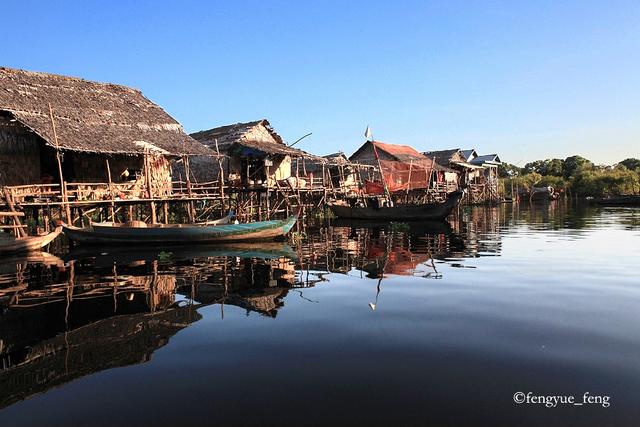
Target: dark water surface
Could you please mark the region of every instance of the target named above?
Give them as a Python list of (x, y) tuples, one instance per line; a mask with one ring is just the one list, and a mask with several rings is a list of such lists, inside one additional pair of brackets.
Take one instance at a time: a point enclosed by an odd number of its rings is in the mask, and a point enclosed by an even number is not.
[[(640, 209), (596, 208), (559, 203), (550, 205), (467, 209), (452, 223), (382, 226), (371, 224), (337, 224), (307, 231), (303, 243), (156, 250), (114, 249), (75, 250), (70, 253), (0, 261), (0, 425), (5, 426), (351, 425), (526, 426), (531, 425), (636, 426), (640, 412)], [(580, 405), (514, 404), (514, 393), (574, 396), (580, 404), (586, 391), (601, 400)]]

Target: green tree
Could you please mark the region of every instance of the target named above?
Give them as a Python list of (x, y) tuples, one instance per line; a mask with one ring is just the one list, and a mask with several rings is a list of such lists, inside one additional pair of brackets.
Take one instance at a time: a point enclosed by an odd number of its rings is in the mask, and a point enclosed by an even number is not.
[(530, 162), (526, 164), (525, 165), (523, 169), (524, 174), (535, 173), (543, 174), (542, 173), (545, 167), (545, 161), (543, 160), (535, 160), (537, 161)]
[(564, 168), (564, 161), (561, 159), (556, 159), (552, 159), (546, 160), (545, 169), (543, 175), (549, 176), (553, 176), (562, 177)]
[(640, 171), (640, 159), (632, 158), (628, 158), (618, 163), (618, 166), (623, 165), (621, 166), (625, 166), (628, 169), (634, 171)]
[(523, 171), (525, 173), (531, 173), (533, 172), (538, 173), (544, 176), (552, 175), (553, 176), (563, 176), (564, 161), (560, 159), (548, 159), (544, 160), (538, 160), (525, 164)]
[(550, 186), (556, 189), (563, 189), (567, 186), (566, 182), (562, 176), (548, 175), (542, 177), (537, 186), (543, 187)]
[(521, 173), (521, 168), (511, 164), (502, 162), (498, 167), (498, 171), (499, 177), (504, 178), (506, 178), (520, 175)]
[(602, 197), (615, 195), (638, 194), (640, 191), (640, 173), (625, 168), (603, 169), (583, 169), (577, 172), (572, 181), (572, 188), (575, 193), (584, 196)]
[(591, 169), (595, 166), (593, 163), (587, 159), (583, 157), (578, 155), (568, 157), (564, 160), (563, 171), (563, 176), (567, 179), (571, 178), (572, 176), (581, 171)]

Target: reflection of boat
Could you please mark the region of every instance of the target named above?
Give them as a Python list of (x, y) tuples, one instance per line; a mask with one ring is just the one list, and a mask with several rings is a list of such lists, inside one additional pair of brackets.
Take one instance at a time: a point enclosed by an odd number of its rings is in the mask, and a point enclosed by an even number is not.
[[(412, 221), (407, 223), (408, 227), (408, 234), (415, 235), (423, 235), (427, 234), (432, 235), (438, 235), (443, 234), (448, 235), (452, 233), (453, 231), (450, 224), (443, 220), (427, 220), (418, 222)], [(343, 227), (347, 227), (365, 229), (365, 228), (372, 229), (378, 228), (385, 229), (390, 226), (390, 222), (387, 220), (381, 220), (341, 218), (338, 218), (332, 222), (334, 226)]]
[(102, 248), (91, 246), (81, 246), (72, 248), (66, 258), (68, 260), (74, 260), (94, 258), (94, 266), (107, 266), (115, 264), (129, 264), (136, 261), (151, 261), (160, 259), (164, 257), (172, 261), (211, 257), (228, 257), (274, 259), (283, 257), (293, 259), (297, 257), (295, 251), (287, 244), (283, 242), (263, 242), (258, 245), (254, 243), (241, 243), (224, 243), (213, 246), (209, 245), (197, 245), (186, 248), (178, 246), (164, 251), (158, 248), (140, 247), (134, 249), (130, 247), (112, 246), (108, 248)]
[(212, 226), (206, 225), (161, 224), (147, 225), (140, 227), (132, 227), (124, 224), (104, 223), (96, 223), (85, 229), (64, 225), (64, 232), (73, 242), (92, 244), (146, 244), (150, 243), (181, 244), (268, 240), (284, 236), (292, 229), (297, 220), (298, 216), (294, 215), (285, 220), (275, 220), (238, 224), (228, 224)]
[(31, 236), (9, 239), (0, 239), (0, 254), (4, 255), (6, 254), (25, 253), (38, 251), (49, 244), (58, 237), (62, 230), (62, 227), (57, 227), (54, 231), (44, 235), (38, 236)]
[(464, 194), (460, 189), (449, 194), (444, 202), (440, 203), (434, 203), (410, 205), (402, 205), (390, 207), (353, 207), (334, 204), (329, 207), (336, 216), (343, 218), (364, 219), (403, 220), (441, 220), (447, 217), (460, 202)]
[(7, 257), (3, 257), (0, 263), (0, 272), (2, 272), (2, 266), (10, 266), (18, 264), (34, 264), (53, 265), (60, 266), (64, 264), (63, 260), (52, 254), (40, 251), (41, 252), (31, 252), (22, 254), (18, 254)]

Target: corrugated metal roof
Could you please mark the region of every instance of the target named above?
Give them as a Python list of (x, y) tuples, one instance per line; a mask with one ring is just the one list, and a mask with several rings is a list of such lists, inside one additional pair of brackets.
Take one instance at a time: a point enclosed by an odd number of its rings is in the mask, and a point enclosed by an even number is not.
[(475, 158), (470, 161), (471, 164), (477, 165), (481, 165), (490, 164), (497, 165), (501, 164), (501, 161), (497, 154), (491, 154), (487, 155), (482, 155)]

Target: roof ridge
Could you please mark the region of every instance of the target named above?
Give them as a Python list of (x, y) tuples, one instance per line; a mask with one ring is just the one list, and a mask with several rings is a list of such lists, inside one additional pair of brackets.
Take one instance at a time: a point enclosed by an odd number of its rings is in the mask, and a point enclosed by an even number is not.
[(4, 66), (0, 66), (0, 70), (14, 74), (22, 74), (50, 78), (52, 77), (61, 80), (65, 80), (77, 82), (82, 82), (111, 87), (118, 87), (135, 92), (142, 93), (140, 89), (122, 84), (90, 80), (80, 77), (64, 75), (55, 73), (51, 73), (39, 71), (34, 71), (17, 68), (13, 68)]

